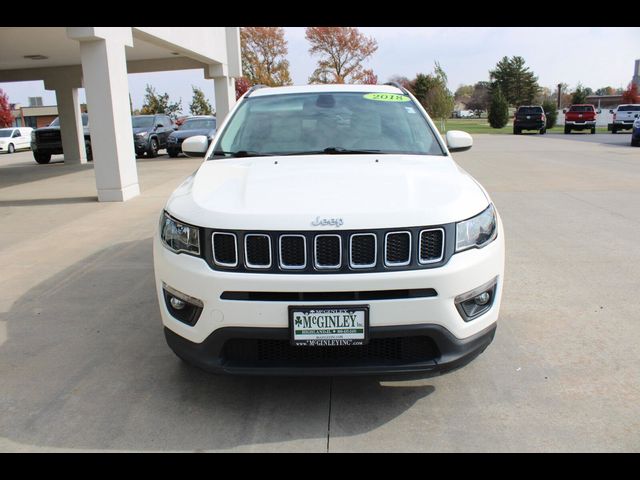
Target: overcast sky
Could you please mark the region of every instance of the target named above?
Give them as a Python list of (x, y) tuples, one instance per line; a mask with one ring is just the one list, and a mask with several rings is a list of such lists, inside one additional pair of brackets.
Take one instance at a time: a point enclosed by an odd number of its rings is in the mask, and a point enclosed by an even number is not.
[[(413, 78), (417, 72), (427, 73), (432, 72), (435, 60), (439, 62), (448, 76), (450, 89), (454, 91), (461, 84), (469, 84), (488, 79), (488, 73), (503, 56), (521, 55), (539, 79), (539, 84), (553, 89), (558, 83), (563, 82), (574, 88), (578, 82), (595, 89), (606, 86), (626, 87), (633, 75), (634, 60), (640, 59), (640, 28), (606, 27), (589, 28), (575, 27), (467, 27), (463, 28), (449, 27), (410, 28), (388, 27), (362, 27), (361, 32), (377, 40), (379, 48), (365, 67), (374, 69), (381, 84), (395, 74)], [(191, 85), (200, 86), (213, 105), (213, 80), (204, 80), (202, 70), (191, 70), (129, 75), (129, 85), (134, 107), (139, 109), (143, 103), (145, 84), (152, 84), (158, 93), (168, 92), (172, 101), (182, 99), (183, 112), (187, 113), (192, 94)], [(289, 50), (290, 73), (295, 84), (305, 84), (315, 67), (315, 59), (308, 55), (309, 44), (304, 37), (304, 27), (285, 27), (285, 34)], [(28, 105), (28, 96), (42, 96), (45, 104), (56, 104), (54, 92), (44, 90), (43, 82), (0, 83), (0, 87), (8, 94), (10, 102)], [(80, 91), (80, 98), (84, 102), (84, 91)]]

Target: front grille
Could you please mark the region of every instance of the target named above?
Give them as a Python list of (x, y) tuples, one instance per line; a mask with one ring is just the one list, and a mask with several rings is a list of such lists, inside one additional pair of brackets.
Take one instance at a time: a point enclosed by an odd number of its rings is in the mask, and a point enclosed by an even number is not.
[(377, 257), (376, 238), (375, 234), (364, 233), (366, 234), (355, 234), (351, 236), (350, 243), (350, 264), (352, 268), (370, 268), (375, 266)]
[(257, 232), (237, 230), (218, 231), (205, 227), (203, 235), (212, 240), (205, 244), (204, 257), (213, 269), (258, 273), (303, 274), (361, 273), (436, 268), (445, 264), (455, 250), (455, 222), (443, 225), (427, 227), (414, 226), (400, 229), (396, 228), (364, 230), (304, 231), (263, 231)]
[(372, 364), (384, 364), (389, 365), (414, 363), (431, 361), (438, 358), (440, 354), (435, 342), (429, 337), (421, 336), (407, 337), (373, 338), (365, 345), (341, 346), (292, 346), (288, 340), (260, 339), (232, 339), (227, 341), (223, 349), (223, 355), (224, 361), (237, 364), (258, 362), (262, 366), (285, 364), (289, 366), (301, 366), (318, 367), (336, 365), (347, 367), (355, 365)]
[(317, 235), (315, 239), (315, 264), (316, 268), (326, 269), (337, 268), (341, 267), (341, 258), (342, 254), (341, 249), (341, 237), (338, 235), (332, 234), (330, 235)]
[(306, 265), (306, 241), (304, 236), (300, 235), (282, 235), (280, 238), (280, 245), (279, 249), (280, 259), (280, 267), (284, 269), (303, 269)]
[(214, 262), (218, 265), (225, 267), (233, 267), (237, 266), (238, 262), (236, 238), (235, 234), (229, 233), (223, 233), (217, 232), (212, 235), (213, 255)]
[(419, 261), (422, 263), (430, 263), (439, 261), (442, 259), (444, 252), (444, 229), (434, 229), (432, 230), (423, 230), (420, 235), (420, 252)]
[(60, 131), (44, 131), (40, 132), (36, 132), (37, 137), (36, 137), (38, 141), (60, 141), (61, 137)]
[(271, 265), (271, 249), (270, 236), (263, 234), (249, 234), (245, 236), (245, 263), (248, 268), (269, 268)]
[(386, 237), (385, 260), (386, 265), (391, 266), (400, 266), (407, 265), (411, 259), (411, 234), (408, 232), (389, 232)]

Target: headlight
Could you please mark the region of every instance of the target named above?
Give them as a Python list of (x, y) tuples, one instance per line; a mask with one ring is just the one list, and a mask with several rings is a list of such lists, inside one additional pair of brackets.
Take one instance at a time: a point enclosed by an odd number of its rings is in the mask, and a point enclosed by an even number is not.
[(138, 138), (143, 138), (147, 136), (148, 134), (148, 132), (139, 132), (141, 133), (137, 133), (134, 135)]
[(496, 238), (497, 234), (497, 226), (495, 210), (492, 204), (481, 213), (472, 218), (456, 224), (456, 252), (468, 249), (473, 247), (482, 248)]
[(164, 211), (160, 221), (160, 233), (163, 244), (169, 249), (176, 253), (183, 252), (195, 255), (200, 255), (199, 232), (199, 228), (179, 222), (167, 215)]
[(635, 119), (633, 124), (635, 128), (640, 128), (640, 117), (639, 117)]

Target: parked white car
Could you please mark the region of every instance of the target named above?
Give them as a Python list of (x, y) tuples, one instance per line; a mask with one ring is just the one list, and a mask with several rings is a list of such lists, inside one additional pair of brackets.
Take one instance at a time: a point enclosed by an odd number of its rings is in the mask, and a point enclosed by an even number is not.
[(156, 286), (166, 340), (177, 356), (210, 372), (243, 374), (325, 375), (425, 372), (440, 373), (462, 366), (482, 352), (494, 338), (504, 279), (504, 233), (500, 217), (487, 192), (453, 160), (449, 152), (466, 150), (472, 147), (472, 138), (464, 132), (449, 131), (444, 142), (425, 110), (407, 90), (391, 85), (316, 85), (253, 89), (246, 93), (221, 125), (210, 145), (205, 135), (185, 139), (182, 152), (206, 159), (195, 173), (185, 180), (169, 199), (161, 215), (153, 249)]
[(621, 130), (629, 130), (633, 129), (633, 125), (636, 118), (640, 117), (640, 104), (623, 104), (625, 105), (620, 105), (614, 110), (609, 110), (613, 115), (613, 120), (611, 128), (611, 132), (614, 134)]
[(4, 128), (0, 129), (0, 152), (12, 153), (17, 150), (30, 149), (31, 147), (31, 133), (33, 129), (29, 127), (11, 127), (9, 128)]

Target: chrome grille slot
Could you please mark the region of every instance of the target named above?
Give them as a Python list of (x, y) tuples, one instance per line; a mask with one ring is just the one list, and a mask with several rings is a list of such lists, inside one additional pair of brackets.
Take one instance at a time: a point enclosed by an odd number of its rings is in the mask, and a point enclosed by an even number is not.
[(420, 232), (420, 245), (419, 262), (423, 264), (430, 263), (434, 263), (442, 260), (444, 253), (444, 231), (441, 227), (436, 229), (424, 230)]
[(232, 233), (214, 232), (212, 236), (213, 258), (215, 264), (224, 267), (235, 267), (238, 265), (238, 261), (236, 235)]
[(341, 235), (331, 234), (327, 234), (325, 235), (317, 235), (315, 238), (315, 244), (314, 248), (315, 254), (315, 262), (314, 264), (317, 269), (337, 269), (341, 267), (342, 251)]
[(306, 238), (302, 235), (281, 235), (279, 239), (279, 264), (281, 269), (304, 269), (306, 266)]
[(245, 258), (245, 265), (249, 268), (258, 268), (263, 269), (271, 267), (271, 241), (269, 235), (261, 234), (248, 234), (244, 236)]
[(403, 231), (399, 232), (390, 232), (385, 235), (385, 265), (390, 266), (404, 266), (409, 264), (411, 260), (411, 234), (407, 231)]
[(377, 238), (375, 234), (371, 233), (364, 233), (360, 234), (353, 234), (350, 238), (350, 268), (371, 268), (376, 265), (377, 251)]

